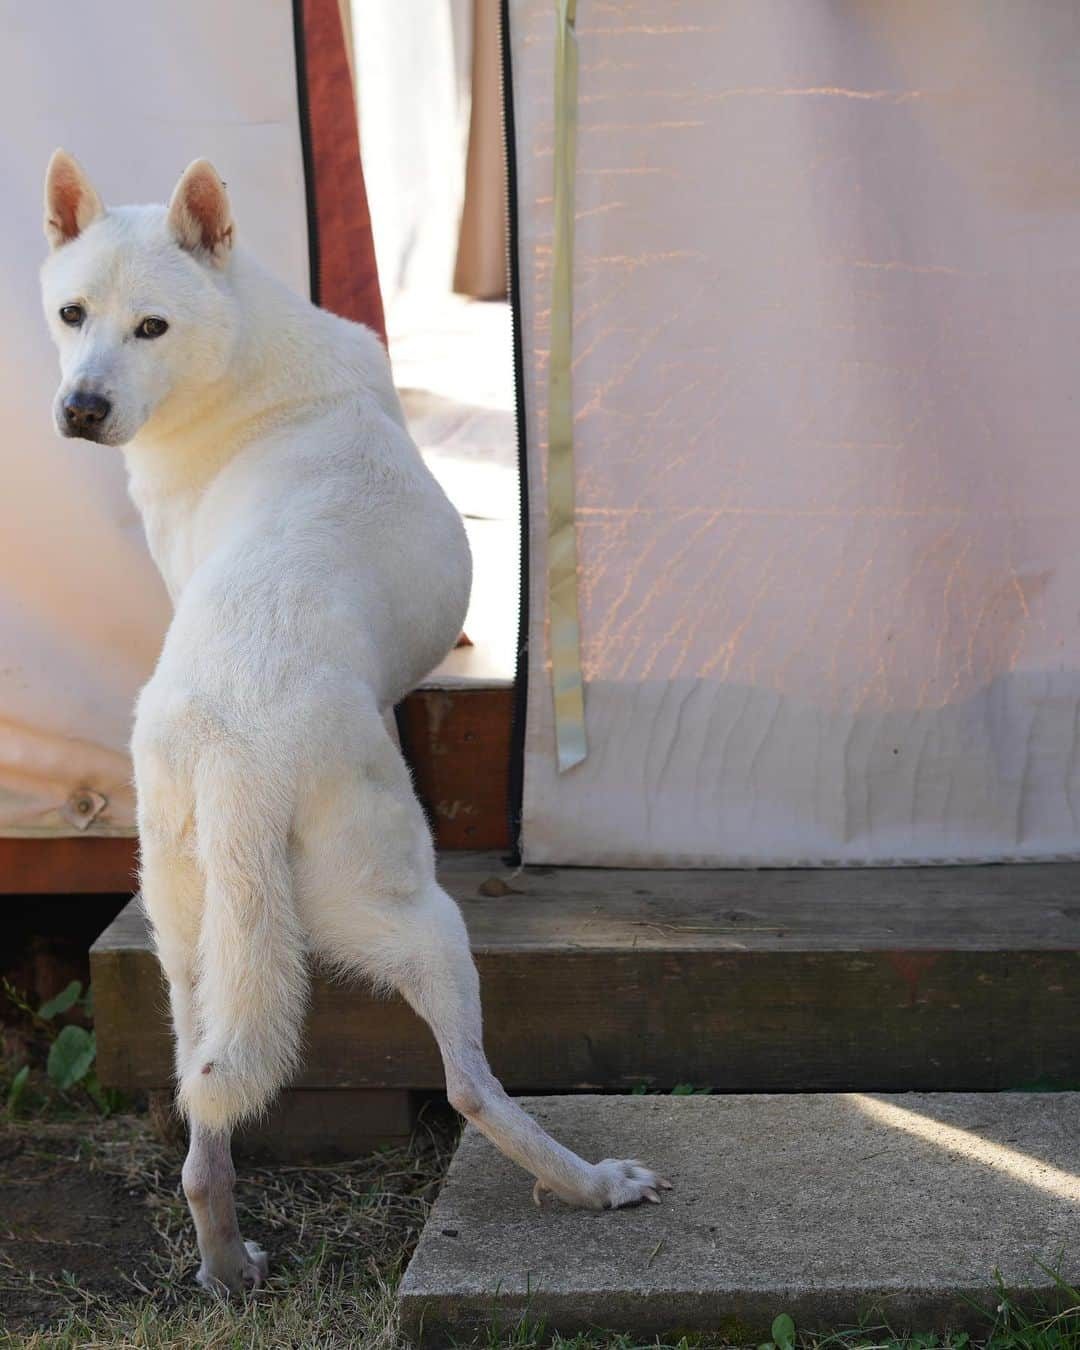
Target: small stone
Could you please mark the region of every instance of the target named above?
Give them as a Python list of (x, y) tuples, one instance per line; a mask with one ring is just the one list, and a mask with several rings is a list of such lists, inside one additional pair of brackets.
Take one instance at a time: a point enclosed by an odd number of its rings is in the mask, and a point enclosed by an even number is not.
[(478, 885), (478, 892), (481, 896), (499, 898), (511, 895), (525, 894), (525, 893), (512, 887), (500, 877), (492, 876)]

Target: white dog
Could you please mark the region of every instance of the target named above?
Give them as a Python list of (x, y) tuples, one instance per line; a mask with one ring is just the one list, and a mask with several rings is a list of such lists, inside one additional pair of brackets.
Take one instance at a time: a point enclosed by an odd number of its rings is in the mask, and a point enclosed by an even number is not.
[(45, 229), (52, 251), (42, 270), (44, 305), (63, 371), (53, 413), (60, 434), (124, 447), (132, 495), (176, 610), (156, 671), (139, 697), (132, 745), (137, 783), (143, 895), (171, 992), (180, 1100), (192, 1127), (183, 1181), (197, 1230), (203, 1284), (235, 1290), (259, 1285), (267, 1259), (236, 1227), (229, 1135), (235, 1123), (263, 1109), (296, 1067), (308, 982), (308, 953), (401, 992), (437, 1036), (452, 1104), (537, 1180), (535, 1191), (596, 1209), (658, 1199), (659, 1177), (632, 1160), (587, 1163), (554, 1141), (505, 1094), (483, 1056), (478, 982), (460, 912), (436, 880), (429, 831), (383, 714), (439, 661), (462, 631), (472, 569), (464, 528), (407, 434), (385, 353), (371, 331), (320, 310), (283, 287), (237, 246), (225, 186), (209, 162), (197, 160), (182, 176), (169, 205), (106, 209), (75, 160), (58, 150), (47, 168)]

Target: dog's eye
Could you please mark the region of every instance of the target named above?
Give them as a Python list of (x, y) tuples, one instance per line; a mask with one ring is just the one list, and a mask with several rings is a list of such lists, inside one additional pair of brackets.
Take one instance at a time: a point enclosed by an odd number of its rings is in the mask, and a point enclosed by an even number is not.
[(85, 316), (85, 310), (81, 305), (75, 304), (70, 304), (62, 307), (59, 311), (59, 315), (62, 321), (67, 325), (73, 327), (79, 327), (83, 323)]
[(157, 316), (150, 316), (141, 321), (135, 331), (135, 335), (140, 338), (151, 339), (159, 337), (167, 331), (168, 323), (163, 319)]

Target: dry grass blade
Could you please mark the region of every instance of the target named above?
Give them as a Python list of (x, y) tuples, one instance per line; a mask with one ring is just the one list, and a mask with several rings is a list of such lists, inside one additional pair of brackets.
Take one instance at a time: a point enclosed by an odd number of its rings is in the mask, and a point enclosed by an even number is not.
[(161, 1350), (244, 1346), (246, 1350), (282, 1350), (286, 1347), (356, 1346), (387, 1350), (399, 1345), (395, 1288), (441, 1180), (453, 1141), (452, 1133), (438, 1127), (419, 1133), (410, 1147), (383, 1151), (333, 1166), (242, 1168), (236, 1193), (242, 1226), (272, 1253), (272, 1272), (266, 1288), (244, 1302), (211, 1300), (193, 1284), (195, 1257), (189, 1221), (179, 1186), (180, 1155), (155, 1139), (144, 1121), (129, 1117), (77, 1125), (21, 1127), (23, 1156), (35, 1160), (78, 1157), (82, 1166), (139, 1194), (156, 1239), (137, 1272), (125, 1272), (124, 1292), (102, 1295), (57, 1275), (30, 1276), (9, 1260), (0, 1261), (0, 1294), (25, 1289), (28, 1278), (65, 1311), (49, 1329), (0, 1331), (0, 1345), (9, 1350), (64, 1350), (68, 1347), (143, 1347)]

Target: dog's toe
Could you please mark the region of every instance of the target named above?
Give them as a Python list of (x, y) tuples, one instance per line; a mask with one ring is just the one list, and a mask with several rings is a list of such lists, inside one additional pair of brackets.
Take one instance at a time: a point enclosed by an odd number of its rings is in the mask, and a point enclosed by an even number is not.
[(197, 1281), (204, 1289), (226, 1298), (231, 1294), (254, 1292), (264, 1284), (268, 1273), (268, 1256), (255, 1242), (243, 1241), (239, 1246), (206, 1255), (196, 1277)]
[(670, 1185), (666, 1183), (652, 1170), (636, 1159), (628, 1160), (606, 1159), (596, 1165), (601, 1207), (612, 1209), (646, 1203), (661, 1204), (660, 1189), (670, 1189)]

